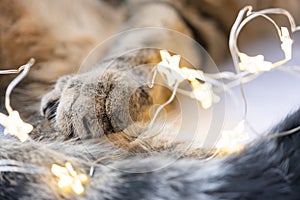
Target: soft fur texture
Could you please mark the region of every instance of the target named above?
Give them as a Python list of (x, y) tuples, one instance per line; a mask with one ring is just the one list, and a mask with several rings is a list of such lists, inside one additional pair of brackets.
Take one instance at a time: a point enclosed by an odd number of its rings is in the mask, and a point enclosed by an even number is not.
[[(164, 88), (149, 90), (144, 86), (152, 66), (160, 60), (158, 51), (152, 48), (136, 49), (137, 47), (158, 44), (169, 49), (175, 49), (192, 54), (194, 49), (188, 44), (175, 43), (173, 34), (162, 34), (156, 31), (132, 32), (120, 36), (109, 48), (99, 52), (95, 66), (83, 73), (63, 76), (77, 70), (82, 60), (95, 45), (120, 30), (129, 30), (133, 28), (158, 27), (170, 29), (194, 38), (205, 47), (216, 61), (220, 62), (227, 52), (227, 36), (238, 10), (243, 5), (238, 1), (184, 1), (160, 0), (155, 2), (148, 0), (133, 0), (124, 2), (114, 1), (79, 0), (43, 1), (1, 0), (0, 5), (1, 46), (0, 60), (1, 66), (18, 66), (31, 57), (35, 57), (37, 61), (30, 74), (14, 92), (12, 99), (12, 106), (21, 112), (25, 120), (35, 124), (35, 129), (30, 135), (33, 141), (21, 143), (12, 139), (0, 139), (0, 159), (10, 159), (32, 164), (43, 169), (46, 173), (40, 174), (0, 172), (0, 198), (7, 199), (187, 199), (298, 199), (300, 189), (299, 164), (299, 132), (287, 136), (276, 138), (265, 137), (253, 142), (242, 153), (206, 160), (206, 150), (195, 148), (186, 149), (185, 144), (172, 142), (171, 137), (176, 126), (176, 121), (167, 122), (162, 130), (159, 120), (151, 130), (136, 125), (148, 119), (146, 114), (153, 103), (165, 100), (169, 94)], [(57, 178), (49, 173), (51, 164), (56, 163), (62, 165), (67, 161), (71, 162), (78, 171), (87, 173), (97, 158), (107, 158), (95, 165), (95, 172), (87, 184), (83, 195), (77, 195), (70, 191), (62, 190), (57, 187)], [(300, 111), (297, 111), (271, 132), (281, 132), (299, 126)], [(281, 6), (279, 1), (265, 1), (266, 5), (257, 2), (255, 9), (274, 6)], [(283, 3), (293, 11), (298, 4), (293, 0)], [(1, 79), (1, 95), (8, 79)], [(156, 134), (158, 129), (160, 133), (153, 137), (137, 138), (142, 134), (146, 136)], [(51, 84), (60, 77), (53, 90), (49, 91)], [(39, 114), (39, 103), (42, 95), (40, 110), (43, 116)], [(253, 30), (249, 30), (249, 35), (255, 35)], [(130, 53), (120, 54), (125, 51)]]

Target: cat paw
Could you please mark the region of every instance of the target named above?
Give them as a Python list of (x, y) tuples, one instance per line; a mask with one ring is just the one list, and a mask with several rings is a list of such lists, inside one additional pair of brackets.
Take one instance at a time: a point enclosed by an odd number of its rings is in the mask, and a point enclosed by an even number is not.
[(54, 119), (56, 117), (56, 113), (59, 102), (59, 100), (61, 96), (62, 91), (63, 91), (65, 86), (68, 81), (72, 76), (73, 75), (68, 75), (60, 78), (57, 81), (54, 89), (45, 95), (43, 97), (41, 100), (41, 106), (40, 111), (42, 116), (43, 116), (50, 121)]
[(139, 83), (142, 76), (136, 76), (130, 73), (125, 73), (119, 70), (106, 70), (105, 73), (97, 73), (97, 71), (93, 71), (83, 74), (64, 77), (58, 80), (54, 89), (42, 98), (41, 113), (49, 120), (54, 121), (54, 127), (67, 138), (93, 138), (100, 137), (107, 134), (121, 131), (136, 121), (140, 119), (147, 109), (147, 105), (152, 104), (152, 99), (143, 85)]

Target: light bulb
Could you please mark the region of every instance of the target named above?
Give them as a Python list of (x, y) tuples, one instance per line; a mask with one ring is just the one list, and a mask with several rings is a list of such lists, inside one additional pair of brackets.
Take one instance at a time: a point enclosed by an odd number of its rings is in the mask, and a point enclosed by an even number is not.
[(1, 123), (4, 127), (4, 135), (8, 135), (8, 134), (16, 137), (22, 142), (26, 141), (29, 137), (28, 133), (29, 134), (33, 129), (33, 126), (30, 124), (24, 122), (20, 117), (19, 113), (17, 111), (13, 111), (8, 115), (10, 116), (7, 116), (1, 113), (0, 116), (0, 125)]
[(66, 166), (60, 166), (56, 164), (53, 164), (51, 168), (51, 172), (57, 177), (59, 178), (58, 185), (61, 188), (72, 188), (73, 191), (78, 195), (83, 193), (84, 191), (83, 183), (84, 184), (87, 182), (88, 178), (86, 174), (79, 174), (76, 172), (71, 164), (71, 163), (68, 162), (64, 165)]

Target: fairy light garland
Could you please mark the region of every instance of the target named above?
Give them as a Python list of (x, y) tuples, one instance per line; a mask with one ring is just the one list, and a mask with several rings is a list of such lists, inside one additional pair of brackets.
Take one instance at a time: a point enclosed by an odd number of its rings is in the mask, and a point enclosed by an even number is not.
[[(33, 130), (33, 126), (31, 124), (27, 123), (22, 120), (18, 111), (12, 109), (10, 103), (10, 95), (12, 91), (15, 87), (28, 73), (35, 61), (32, 57), (25, 65), (23, 65), (16, 70), (0, 70), (0, 74), (13, 74), (20, 73), (9, 85), (6, 91), (5, 100), (5, 107), (7, 111), (8, 115), (0, 113), (0, 123), (4, 128), (4, 135), (8, 135), (8, 134), (17, 138), (22, 142), (28, 141), (29, 137), (29, 133)], [(66, 162), (65, 166), (60, 166), (54, 163), (51, 168), (51, 173), (59, 178), (58, 183), (59, 188), (71, 188), (75, 193), (79, 195), (83, 193), (84, 189), (83, 185), (87, 183), (88, 179), (87, 175), (82, 173), (78, 174), (74, 169), (70, 162)], [(51, 174), (46, 170), (34, 165), (13, 160), (1, 159), (0, 162), (0, 172), (13, 172), (35, 174)]]
[[(171, 56), (166, 50), (161, 50), (160, 53), (162, 61), (152, 69), (153, 75), (151, 82), (148, 87), (152, 88), (158, 71), (164, 78), (165, 76), (167, 84), (173, 90), (172, 94), (168, 101), (158, 107), (158, 108), (148, 127), (148, 128), (152, 128), (153, 125), (160, 111), (167, 105), (173, 101), (177, 92), (179, 86), (183, 81), (187, 80), (190, 84), (192, 91), (187, 91), (181, 92), (184, 94), (200, 102), (203, 108), (207, 109), (211, 107), (213, 103), (217, 103), (220, 98), (213, 92), (211, 83), (207, 81), (204, 75), (203, 77), (203, 72), (199, 70), (190, 69), (184, 67), (180, 68), (180, 59), (181, 59), (180, 55), (175, 55)], [(199, 82), (203, 80), (203, 83)]]
[[(241, 14), (247, 13), (247, 17), (241, 22), (238, 17), (235, 23), (240, 25), (236, 29), (232, 28), (231, 32), (230, 43), (231, 52), (233, 57), (239, 56), (240, 61), (238, 65), (240, 71), (248, 71), (252, 73), (257, 73), (267, 71), (269, 71), (274, 68), (282, 65), (288, 61), (292, 58), (292, 47), (293, 41), (290, 37), (289, 30), (285, 27), (279, 28), (275, 22), (263, 12), (252, 12), (252, 7), (247, 7), (240, 11)], [(275, 63), (269, 61), (265, 61), (264, 56), (260, 54), (256, 56), (249, 56), (246, 54), (240, 52), (237, 46), (237, 39), (242, 28), (249, 22), (258, 17), (263, 17), (270, 21), (274, 26), (277, 30), (278, 36), (281, 42), (281, 48), (285, 56), (285, 58)], [(297, 29), (292, 26), (296, 25), (291, 17), (290, 22), (291, 28), (292, 30)], [(269, 14), (273, 14), (273, 9), (269, 9)], [(279, 9), (274, 9), (275, 11)], [(236, 60), (233, 61), (236, 62)]]
[[(290, 36), (288, 29), (284, 27), (279, 28), (275, 21), (267, 15), (272, 14), (279, 14), (284, 15), (288, 18), (292, 33), (300, 29), (296, 26), (293, 18), (290, 13), (283, 9), (276, 8), (272, 9), (267, 9), (260, 11), (252, 12), (252, 6), (247, 6), (240, 11), (236, 20), (232, 28), (230, 33), (229, 44), (231, 54), (233, 59), (233, 63), (237, 74), (242, 73), (239, 71), (246, 71), (252, 74), (260, 75), (265, 72), (277, 67), (281, 66), (292, 58), (292, 47), (293, 41)], [(252, 56), (252, 57), (246, 54), (239, 51), (237, 44), (237, 40), (240, 32), (245, 25), (249, 22), (258, 17), (262, 17), (268, 20), (276, 29), (281, 42), (281, 48), (284, 53), (285, 58), (281, 60), (274, 63), (265, 60), (263, 55)], [(239, 83), (244, 103), (244, 116), (242, 120), (236, 127), (236, 128), (229, 132), (227, 131), (223, 131), (219, 140), (216, 144), (217, 153), (221, 152), (236, 153), (240, 151), (247, 142), (249, 142), (249, 136), (250, 132), (245, 130), (247, 125), (253, 133), (258, 135), (251, 125), (247, 122), (247, 101), (243, 86), (242, 78), (247, 78), (247, 73), (245, 77), (239, 76)], [(228, 140), (228, 132), (232, 136), (230, 140)], [(243, 136), (241, 140), (241, 135)]]
[(12, 111), (8, 116), (4, 115), (5, 114), (0, 113), (0, 124), (4, 126), (5, 127), (4, 131), (4, 135), (8, 135), (14, 136), (20, 140), (21, 142), (25, 142), (29, 137), (28, 133), (29, 134), (33, 129), (33, 126), (30, 124), (24, 122), (21, 118), (18, 111)]
[[(287, 27), (279, 27), (275, 21), (267, 15), (274, 14), (278, 14), (285, 15), (289, 21), (292, 33), (298, 31), (300, 27), (296, 27), (293, 17), (286, 10), (278, 8), (268, 9), (252, 12), (252, 6), (247, 6), (240, 11), (234, 24), (231, 30), (229, 41), (229, 46), (233, 61), (236, 73), (228, 72), (221, 72), (217, 74), (207, 74), (200, 70), (190, 69), (179, 66), (180, 60), (180, 55), (175, 55), (171, 56), (166, 50), (161, 50), (160, 52), (162, 60), (153, 70), (153, 75), (150, 87), (153, 87), (155, 78), (158, 72), (164, 77), (166, 78), (168, 86), (173, 90), (172, 95), (169, 100), (158, 108), (148, 127), (151, 128), (160, 111), (168, 104), (172, 102), (175, 97), (176, 92), (186, 95), (199, 101), (204, 109), (210, 108), (213, 104), (218, 102), (221, 99), (213, 92), (224, 89), (226, 91), (231, 93), (231, 88), (239, 85), (242, 95), (244, 103), (244, 117), (233, 130), (226, 130), (221, 133), (221, 137), (215, 146), (217, 153), (222, 152), (226, 154), (239, 152), (249, 140), (249, 132), (245, 130), (247, 126), (253, 133), (257, 134), (253, 127), (247, 121), (247, 101), (243, 86), (243, 83), (249, 82), (263, 73), (271, 70), (284, 64), (292, 58), (292, 47), (293, 41), (290, 36), (290, 33)], [(268, 20), (274, 26), (277, 31), (278, 36), (281, 42), (281, 48), (285, 57), (281, 60), (274, 63), (265, 60), (264, 56), (260, 54), (255, 56), (250, 56), (245, 53), (240, 52), (237, 43), (237, 39), (241, 31), (246, 24), (258, 17), (262, 17)], [(189, 81), (192, 91), (188, 91), (178, 88), (179, 84), (185, 80)], [(229, 81), (226, 85), (218, 79), (225, 79)]]
[(17, 70), (0, 70), (0, 74), (8, 74), (17, 73), (21, 72), (9, 85), (6, 91), (5, 100), (5, 105), (8, 115), (8, 116), (2, 113), (0, 113), (0, 123), (4, 128), (4, 135), (8, 135), (8, 134), (17, 138), (22, 142), (24, 142), (28, 140), (29, 136), (28, 134), (33, 130), (33, 126), (30, 124), (23, 121), (20, 116), (19, 112), (12, 109), (10, 105), (10, 95), (12, 91), (19, 82), (27, 75), (29, 71), (31, 66), (34, 64), (35, 60), (32, 58), (26, 64), (22, 66)]
[[(247, 121), (247, 102), (243, 87), (243, 83), (248, 82), (252, 80), (263, 73), (271, 70), (282, 65), (292, 58), (292, 47), (293, 41), (290, 36), (289, 28), (283, 27), (279, 28), (275, 21), (268, 16), (270, 14), (279, 14), (284, 15), (288, 18), (292, 33), (300, 30), (295, 24), (293, 17), (286, 10), (277, 8), (263, 10), (256, 12), (252, 12), (252, 6), (247, 6), (240, 11), (234, 24), (231, 31), (229, 45), (236, 73), (228, 72), (221, 72), (217, 74), (208, 74), (203, 71), (180, 67), (180, 55), (171, 55), (165, 50), (160, 51), (162, 61), (152, 69), (153, 76), (149, 87), (153, 87), (157, 72), (166, 78), (167, 85), (173, 90), (172, 94), (168, 101), (161, 105), (157, 110), (148, 127), (152, 127), (160, 111), (167, 105), (173, 101), (177, 92), (181, 93), (200, 102), (202, 107), (205, 109), (212, 107), (214, 103), (218, 103), (221, 99), (215, 92), (222, 88), (229, 92), (231, 88), (239, 85), (243, 96), (244, 104), (244, 117), (233, 130), (227, 130), (223, 131), (219, 140), (216, 144), (216, 152), (210, 159), (219, 154), (224, 155), (238, 152), (244, 149), (244, 145), (249, 141), (249, 135), (246, 130), (247, 126), (255, 132)], [(281, 42), (281, 48), (284, 53), (284, 59), (274, 63), (265, 60), (263, 55), (249, 56), (247, 54), (240, 52), (237, 46), (237, 39), (242, 28), (249, 22), (258, 17), (262, 17), (270, 21), (276, 29)], [(71, 189), (75, 194), (80, 195), (84, 193), (84, 186), (93, 175), (97, 163), (103, 158), (97, 160), (91, 165), (90, 176), (83, 173), (79, 173), (75, 170), (70, 162), (66, 162), (64, 166), (56, 164), (52, 164), (50, 170), (34, 165), (13, 160), (5, 159), (0, 159), (0, 172), (13, 172), (35, 174), (42, 174), (51, 175), (56, 177), (58, 187), (62, 189)], [(23, 142), (29, 139), (29, 134), (33, 129), (32, 125), (25, 122), (21, 119), (19, 113), (11, 108), (10, 103), (10, 94), (15, 86), (25, 77), (34, 63), (34, 59), (31, 59), (28, 63), (22, 66), (17, 70), (0, 70), (0, 74), (22, 73), (11, 82), (7, 89), (5, 99), (5, 105), (8, 115), (0, 113), (0, 123), (4, 128), (4, 134), (9, 134), (17, 138)], [(269, 139), (288, 135), (300, 130), (300, 126), (291, 130), (279, 133), (270, 134), (265, 137)], [(183, 81), (189, 81), (192, 91), (180, 90), (179, 86)], [(225, 86), (221, 80), (225, 79), (229, 81)]]
[(0, 159), (0, 172), (14, 172), (28, 174), (41, 174), (49, 176), (49, 175), (53, 175), (58, 178), (57, 184), (59, 188), (64, 189), (62, 190), (72, 189), (72, 190), (75, 194), (80, 195), (84, 193), (84, 185), (87, 184), (89, 178), (86, 174), (82, 173), (77, 173), (70, 162), (66, 162), (64, 167), (56, 164), (52, 164), (51, 168), (51, 172), (48, 170), (35, 165), (17, 161), (16, 160), (6, 159)]
[(66, 166), (62, 166), (55, 164), (52, 165), (51, 170), (52, 174), (59, 178), (58, 185), (59, 187), (63, 189), (66, 188), (72, 188), (72, 189), (75, 193), (79, 195), (83, 193), (84, 192), (84, 188), (83, 185), (87, 183), (88, 179), (88, 176), (85, 174), (81, 173), (77, 173), (70, 162), (66, 162), (65, 165)]

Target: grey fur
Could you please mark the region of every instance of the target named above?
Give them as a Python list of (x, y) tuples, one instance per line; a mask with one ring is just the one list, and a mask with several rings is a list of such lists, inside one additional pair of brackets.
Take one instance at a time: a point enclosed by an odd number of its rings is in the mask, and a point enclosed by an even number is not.
[[(29, 174), (10, 172), (0, 172), (0, 199), (129, 199), (201, 199), (205, 200), (226, 199), (299, 199), (300, 184), (299, 169), (299, 132), (281, 138), (269, 139), (265, 138), (254, 142), (241, 153), (210, 160), (203, 159), (204, 150), (194, 149), (185, 150), (183, 144), (171, 143), (165, 135), (173, 132), (174, 124), (170, 123), (160, 133), (161, 138), (136, 142), (136, 135), (143, 133), (152, 134), (160, 127), (159, 123), (150, 130), (131, 128), (136, 123), (127, 118), (129, 112), (134, 120), (138, 120), (157, 97), (164, 98), (164, 90), (148, 91), (141, 87), (147, 80), (151, 67), (136, 67), (145, 64), (157, 63), (159, 56), (156, 49), (135, 49), (152, 44), (158, 44), (171, 48), (191, 49), (189, 45), (183, 46), (176, 44), (172, 35), (159, 35), (154, 31), (137, 35), (129, 33), (122, 36), (115, 42), (107, 56), (99, 60), (94, 68), (88, 72), (60, 78), (54, 89), (42, 98), (41, 112), (49, 120), (37, 117), (36, 106), (32, 104), (39, 97), (36, 93), (24, 101), (30, 106), (16, 105), (27, 120), (34, 121), (35, 129), (30, 136), (35, 140), (23, 143), (13, 140), (0, 138), (0, 159), (10, 159), (32, 164), (48, 172), (44, 174)], [(198, 21), (206, 21), (197, 15), (196, 10), (190, 7), (190, 12), (183, 12), (186, 7), (175, 1), (160, 1), (154, 3), (150, 1), (130, 1), (129, 16), (123, 26), (123, 30), (152, 26), (171, 29), (192, 36), (193, 32), (203, 33), (210, 49), (217, 57), (223, 53), (226, 42), (222, 33), (214, 26), (204, 26)], [(87, 184), (83, 195), (76, 195), (71, 191), (66, 192), (57, 187), (57, 180), (50, 172), (51, 164), (56, 163), (62, 165), (67, 161), (71, 162), (78, 171), (88, 173), (96, 158), (108, 158), (95, 166), (95, 172)], [(278, 132), (288, 130), (299, 125), (299, 110), (274, 130)], [(28, 86), (21, 86), (22, 90), (17, 90), (14, 100), (19, 103), (29, 90), (35, 87), (33, 83)], [(126, 144), (115, 145), (110, 137), (116, 135), (115, 140), (119, 134)], [(137, 87), (138, 89), (134, 94), (127, 110), (128, 98)], [(190, 21), (192, 25), (187, 25), (184, 20)], [(129, 51), (125, 56), (119, 54)], [(111, 160), (110, 156), (118, 156)], [(24, 83), (30, 83), (30, 79)]]
[[(256, 142), (242, 153), (208, 161), (192, 158), (183, 158), (177, 159), (169, 154), (161, 152), (151, 156), (143, 157), (122, 152), (109, 146), (108, 143), (99, 141), (95, 144), (85, 141), (81, 144), (71, 142), (39, 143), (27, 143), (23, 144), (7, 140), (0, 140), (1, 145), (0, 150), (1, 159), (12, 159), (36, 165), (48, 170), (53, 162), (62, 164), (66, 161), (71, 161), (79, 171), (87, 173), (91, 164), (91, 157), (87, 152), (91, 152), (96, 156), (101, 157), (114, 154), (123, 156), (117, 159), (110, 159), (104, 164), (97, 164), (95, 173), (86, 187), (86, 193), (82, 196), (76, 196), (71, 193), (64, 193), (55, 186), (55, 178), (51, 175), (30, 175), (11, 173), (1, 173), (1, 189), (0, 196), (10, 199), (82, 199), (180, 199), (184, 198), (193, 199), (298, 199), (299, 195), (299, 141), (299, 132), (289, 136), (276, 139), (264, 139)], [(300, 123), (294, 120), (300, 116), (298, 111), (283, 125), (281, 125), (280, 131), (291, 128)], [(172, 163), (163, 168), (145, 173), (132, 173), (141, 170), (152, 169), (153, 166), (160, 167), (163, 162)]]

